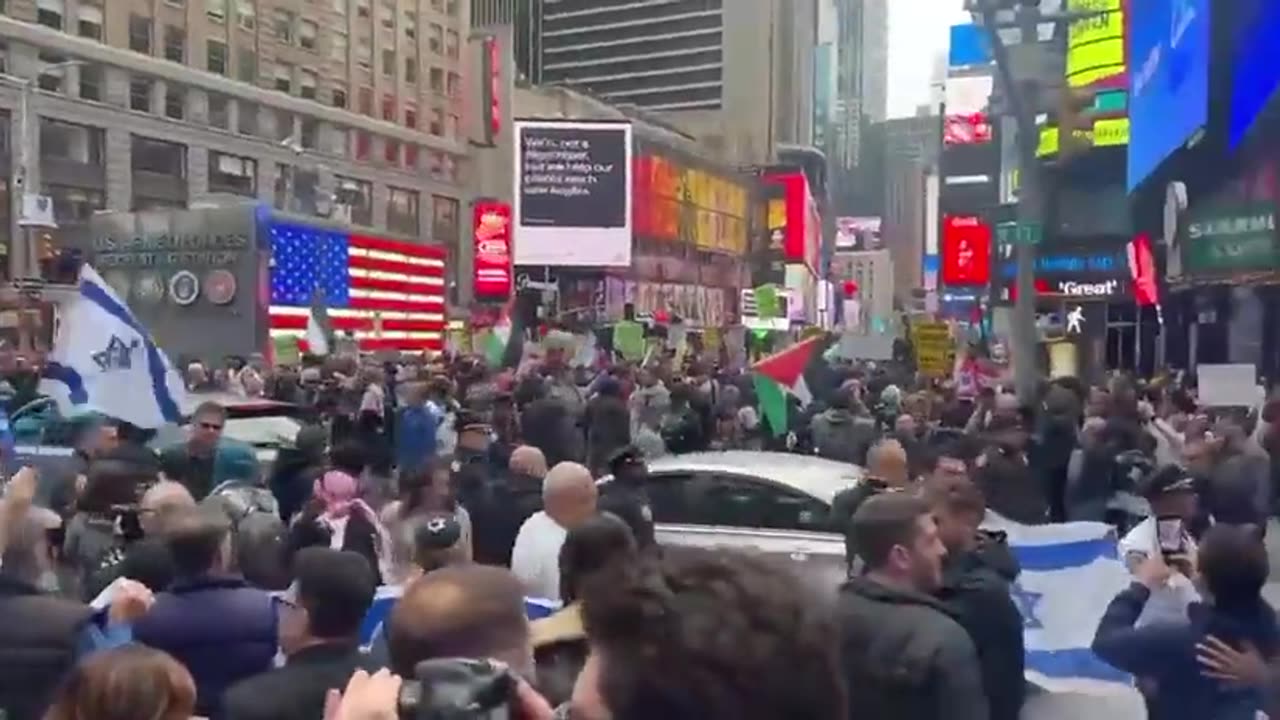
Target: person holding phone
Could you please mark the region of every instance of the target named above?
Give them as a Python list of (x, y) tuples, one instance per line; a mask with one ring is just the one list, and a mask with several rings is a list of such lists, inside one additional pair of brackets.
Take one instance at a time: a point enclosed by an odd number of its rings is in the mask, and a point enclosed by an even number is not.
[(1135, 625), (1140, 627), (1156, 622), (1187, 623), (1187, 607), (1201, 598), (1192, 580), (1197, 546), (1189, 528), (1197, 513), (1198, 503), (1194, 479), (1186, 469), (1177, 465), (1165, 465), (1143, 480), (1139, 489), (1152, 508), (1150, 515), (1131, 529), (1119, 543), (1119, 552), (1132, 574), (1148, 559), (1156, 555), (1161, 556), (1173, 571), (1161, 585), (1153, 589)]

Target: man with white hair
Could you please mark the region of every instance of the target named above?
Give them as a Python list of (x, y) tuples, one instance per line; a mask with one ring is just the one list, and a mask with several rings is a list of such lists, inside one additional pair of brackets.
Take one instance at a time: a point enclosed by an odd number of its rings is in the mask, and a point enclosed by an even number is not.
[(559, 555), (568, 531), (597, 513), (598, 492), (590, 471), (583, 465), (572, 462), (560, 462), (548, 472), (542, 484), (543, 509), (529, 517), (520, 528), (513, 550), (511, 567), (514, 574), (522, 581), (529, 596), (551, 600), (560, 600), (560, 578)]

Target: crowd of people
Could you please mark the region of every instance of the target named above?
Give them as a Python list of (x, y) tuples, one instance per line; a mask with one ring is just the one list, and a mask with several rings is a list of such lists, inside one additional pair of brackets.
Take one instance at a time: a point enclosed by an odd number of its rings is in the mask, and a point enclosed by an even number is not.
[[(1014, 720), (1025, 706), (1025, 621), (1011, 593), (1022, 570), (1004, 534), (986, 529), (991, 512), (1024, 525), (1085, 519), (1113, 523), (1135, 583), (1114, 599), (1097, 628), (1094, 653), (1135, 678), (1152, 718), (1252, 718), (1271, 704), (1280, 649), (1275, 617), (1260, 594), (1269, 570), (1263, 542), (1280, 444), (1280, 402), (1255, 411), (1205, 411), (1178, 382), (1119, 379), (1091, 388), (1071, 379), (1046, 382), (1031, 405), (993, 388), (966, 395), (951, 384), (922, 380), (903, 365), (834, 364), (811, 404), (792, 406), (786, 427), (774, 428), (759, 413), (750, 374), (662, 357), (576, 368), (554, 347), (532, 369), (491, 369), (475, 357), (378, 363), (347, 356), (285, 369), (255, 357), (214, 369), (193, 361), (184, 368), (196, 406), (184, 441), (155, 451), (146, 434), (105, 417), (83, 423), (77, 434), (76, 463), (67, 477), (43, 477), (25, 467), (8, 482), (0, 515), (0, 715), (8, 720), (187, 720), (376, 720), (399, 717), (475, 717), (507, 705), (516, 717), (588, 720), (915, 719)], [(850, 577), (840, 588), (808, 587), (792, 569), (755, 553), (662, 545), (648, 494), (648, 463), (661, 455), (722, 450), (810, 453), (865, 468), (861, 481), (837, 494), (827, 521), (845, 540)], [(227, 397), (272, 399), (296, 405), (307, 422), (270, 463), (226, 435)]]

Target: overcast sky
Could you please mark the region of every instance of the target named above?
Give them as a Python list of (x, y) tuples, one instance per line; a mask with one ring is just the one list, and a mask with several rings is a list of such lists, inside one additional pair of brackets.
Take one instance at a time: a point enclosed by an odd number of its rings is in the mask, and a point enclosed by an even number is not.
[(949, 26), (969, 19), (962, 10), (963, 0), (889, 0), (890, 33), (888, 99), (889, 117), (914, 115), (918, 105), (928, 103), (930, 99), (930, 84), (935, 58), (946, 49)]

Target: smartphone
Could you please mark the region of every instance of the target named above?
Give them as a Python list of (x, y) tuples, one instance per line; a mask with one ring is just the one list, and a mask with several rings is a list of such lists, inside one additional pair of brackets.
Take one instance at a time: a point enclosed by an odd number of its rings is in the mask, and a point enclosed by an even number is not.
[(1187, 551), (1185, 530), (1183, 520), (1177, 517), (1157, 518), (1157, 539), (1160, 551), (1166, 558), (1172, 556), (1185, 555)]

